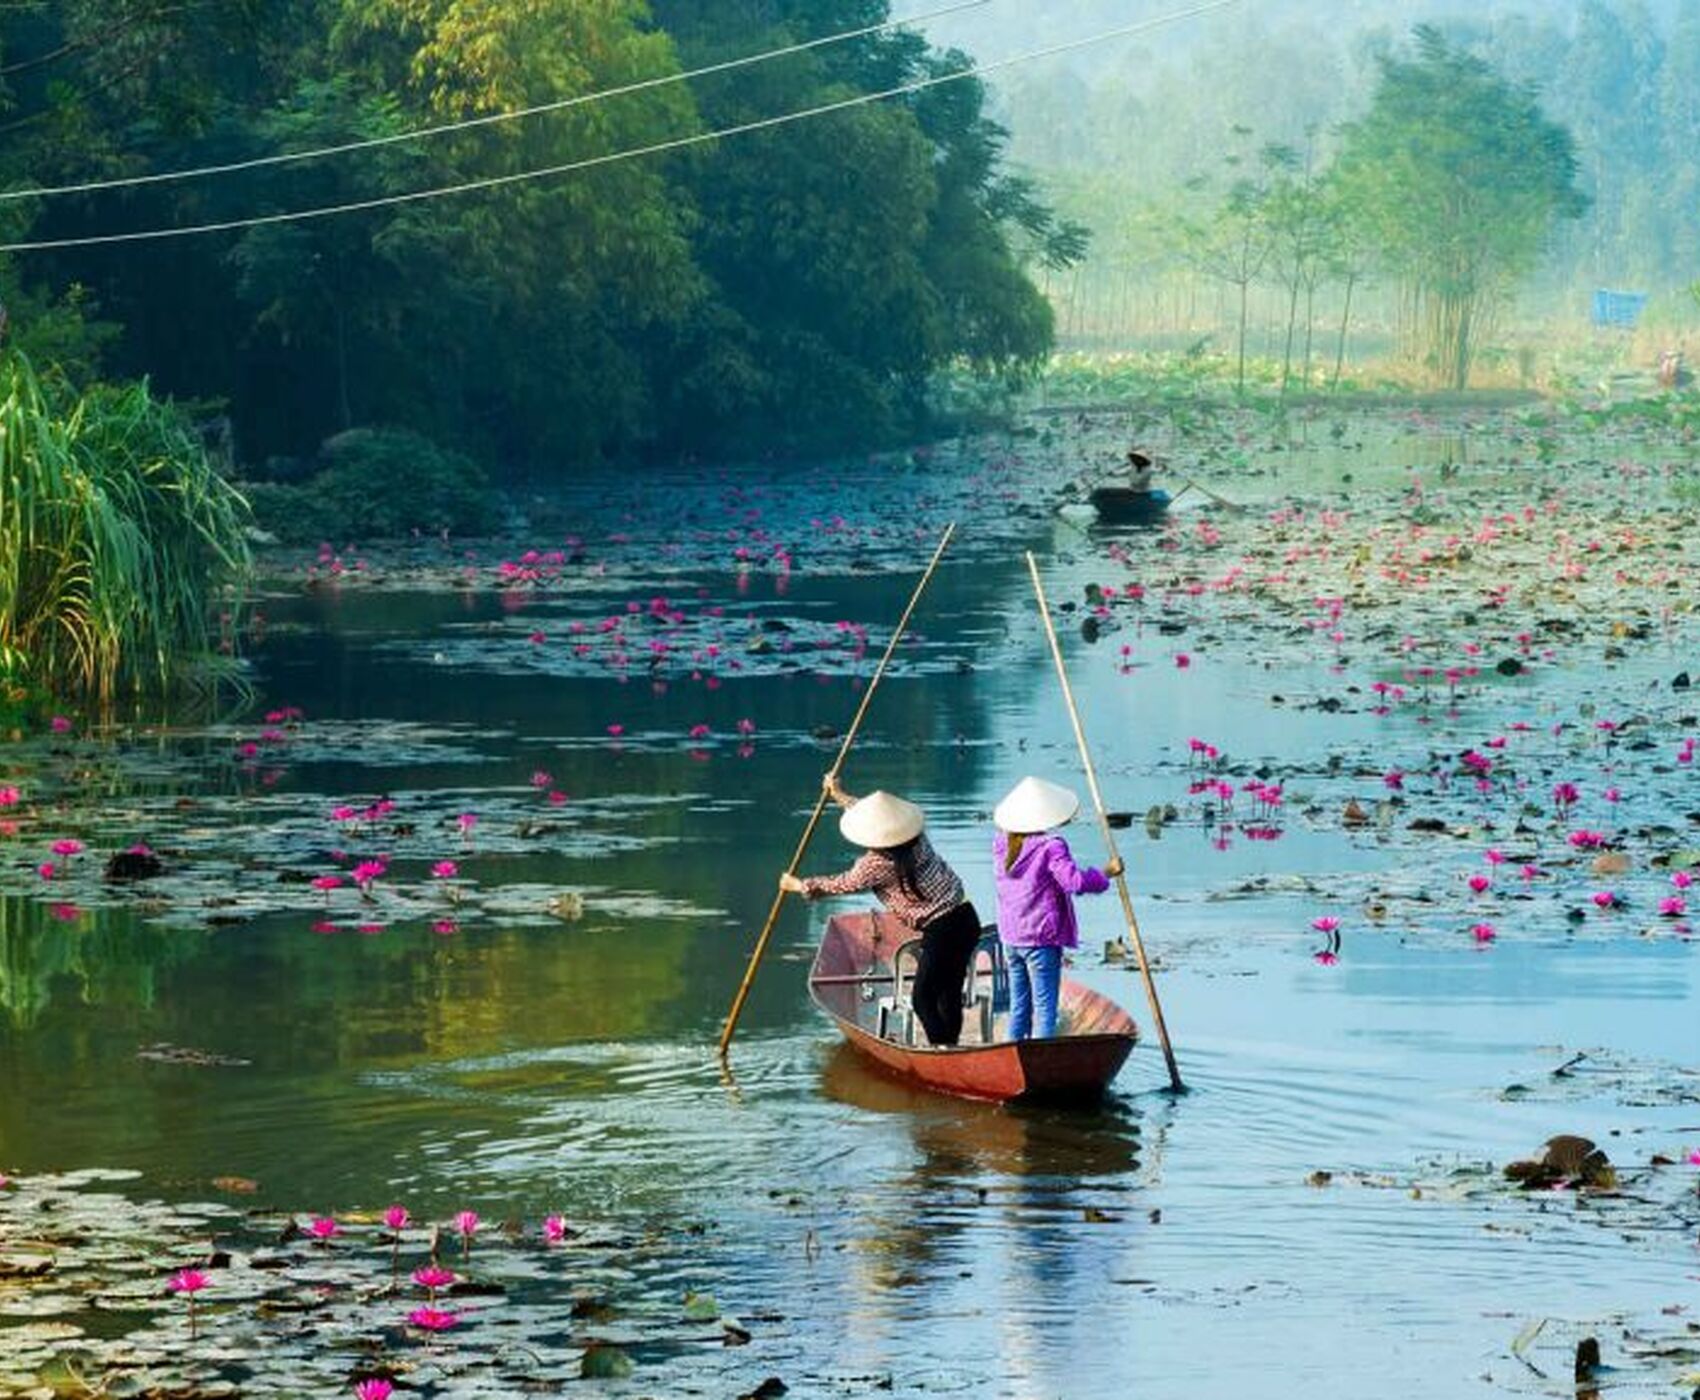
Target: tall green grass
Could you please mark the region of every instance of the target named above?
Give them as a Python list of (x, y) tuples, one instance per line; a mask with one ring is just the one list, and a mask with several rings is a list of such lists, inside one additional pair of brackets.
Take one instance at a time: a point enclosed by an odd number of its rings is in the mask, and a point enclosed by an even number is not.
[(0, 355), (0, 673), (52, 692), (108, 702), (121, 693), (169, 689), (225, 652), (239, 591), (249, 570), (246, 502), (215, 470), (198, 439), (173, 407), (154, 398), (145, 383), (98, 387), (80, 395), (53, 375), (39, 375), (20, 351)]

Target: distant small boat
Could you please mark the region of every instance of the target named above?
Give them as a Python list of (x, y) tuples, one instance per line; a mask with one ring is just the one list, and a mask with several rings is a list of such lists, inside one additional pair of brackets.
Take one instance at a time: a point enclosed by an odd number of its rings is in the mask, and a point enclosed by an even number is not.
[(1121, 486), (1100, 486), (1090, 492), (1088, 499), (1102, 521), (1109, 523), (1136, 523), (1154, 521), (1165, 514), (1173, 500), (1170, 493), (1160, 489), (1142, 490)]
[(996, 934), (983, 938), (965, 992), (964, 1043), (954, 1047), (927, 1046), (908, 1006), (917, 938), (909, 926), (885, 913), (866, 913), (830, 918), (808, 980), (812, 1000), (836, 1022), (850, 1044), (884, 1071), (937, 1092), (990, 1101), (1087, 1100), (1100, 1097), (1121, 1068), (1139, 1038), (1135, 1021), (1112, 1000), (1065, 976), (1060, 991), (1060, 1034), (1052, 1039), (1002, 1040), (1007, 1020), (1007, 986)]

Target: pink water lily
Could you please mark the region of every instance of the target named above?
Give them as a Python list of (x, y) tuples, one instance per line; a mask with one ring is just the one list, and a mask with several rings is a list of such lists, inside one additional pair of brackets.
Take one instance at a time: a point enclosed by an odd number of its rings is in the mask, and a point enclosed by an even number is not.
[(0, 807), (8, 807), (16, 805), (21, 801), (21, 792), (15, 785), (0, 786)]
[(85, 848), (82, 842), (73, 838), (63, 838), (52, 843), (51, 849), (54, 854), (67, 858), (72, 857), (82, 852)]
[(1478, 873), (1469, 877), (1468, 884), (1471, 890), (1478, 895), (1490, 889), (1492, 884), (1491, 877)]
[(368, 890), (375, 881), (386, 873), (387, 867), (384, 862), (376, 860), (366, 860), (356, 864), (352, 872), (353, 881), (364, 890)]
[(1686, 870), (1677, 870), (1670, 875), (1670, 883), (1679, 890), (1686, 890), (1692, 883), (1693, 878), (1690, 872)]
[(550, 1243), (559, 1243), (566, 1237), (567, 1227), (563, 1217), (557, 1214), (552, 1214), (544, 1218), (543, 1225), (543, 1232), (545, 1240)]
[(369, 1378), (357, 1382), (353, 1390), (358, 1400), (389, 1400), (394, 1387), (390, 1381), (380, 1378)]
[(50, 720), (50, 730), (56, 734), (67, 734), (73, 729), (73, 722), (67, 717), (60, 715), (53, 715)]
[(385, 1223), (390, 1229), (399, 1231), (407, 1227), (412, 1222), (408, 1210), (403, 1206), (396, 1204), (387, 1208), (383, 1218)]
[(447, 880), (455, 878), (458, 874), (458, 866), (455, 861), (445, 859), (435, 862), (431, 867), (431, 873), (434, 878)]
[(452, 1271), (437, 1265), (433, 1264), (416, 1269), (412, 1276), (413, 1282), (433, 1293), (450, 1286), (457, 1280), (457, 1275)]
[(457, 1325), (459, 1318), (458, 1314), (427, 1306), (415, 1309), (408, 1314), (408, 1321), (417, 1327), (430, 1332), (446, 1331)]
[(167, 1284), (168, 1291), (184, 1296), (187, 1304), (189, 1329), (192, 1341), (196, 1335), (195, 1295), (210, 1285), (210, 1279), (200, 1269), (183, 1269), (171, 1277)]
[(1491, 943), (1496, 937), (1496, 929), (1491, 923), (1480, 922), (1473, 925), (1471, 931), (1475, 941), (1479, 944)]
[(1669, 918), (1681, 917), (1686, 911), (1686, 899), (1680, 895), (1671, 895), (1661, 899), (1658, 906), (1659, 913), (1663, 916)]
[(340, 1227), (333, 1217), (315, 1217), (310, 1218), (307, 1228), (307, 1233), (320, 1243), (327, 1242), (340, 1233)]
[(1319, 932), (1326, 934), (1332, 934), (1340, 928), (1341, 920), (1336, 916), (1318, 916), (1311, 921), (1312, 928)]
[(476, 1211), (462, 1210), (453, 1217), (453, 1225), (461, 1237), (463, 1258), (469, 1255), (472, 1241), (480, 1225), (480, 1218)]
[(1601, 909), (1610, 909), (1616, 907), (1620, 899), (1614, 891), (1596, 891), (1592, 896), (1592, 902)]

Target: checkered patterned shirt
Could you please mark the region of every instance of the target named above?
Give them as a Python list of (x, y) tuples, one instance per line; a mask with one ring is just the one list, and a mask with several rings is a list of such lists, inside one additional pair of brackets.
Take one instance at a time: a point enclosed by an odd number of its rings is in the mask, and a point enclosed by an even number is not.
[(891, 913), (917, 929), (965, 901), (964, 883), (931, 846), (924, 833), (916, 838), (914, 882), (917, 893), (913, 895), (902, 885), (896, 860), (882, 850), (867, 850), (847, 871), (835, 876), (809, 878), (803, 881), (804, 891), (809, 898), (850, 894), (870, 890)]

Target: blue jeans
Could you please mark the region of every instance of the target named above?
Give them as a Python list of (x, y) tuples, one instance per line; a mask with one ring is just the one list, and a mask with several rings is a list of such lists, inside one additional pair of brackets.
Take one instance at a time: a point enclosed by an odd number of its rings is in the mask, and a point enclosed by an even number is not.
[(1059, 987), (1064, 950), (1057, 946), (1026, 947), (1005, 945), (1010, 987), (1009, 1039), (1022, 1040), (1030, 1037), (1049, 1038), (1056, 1034)]

